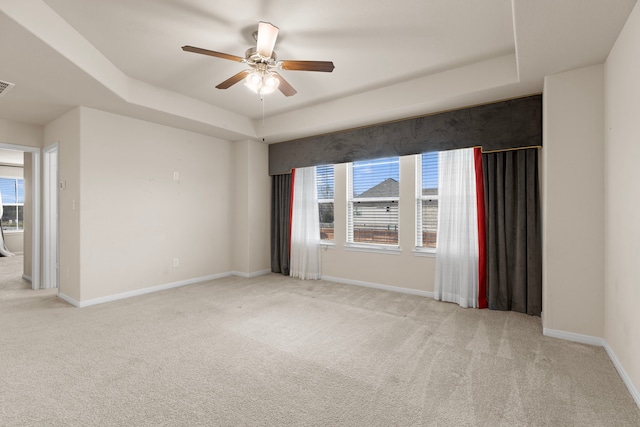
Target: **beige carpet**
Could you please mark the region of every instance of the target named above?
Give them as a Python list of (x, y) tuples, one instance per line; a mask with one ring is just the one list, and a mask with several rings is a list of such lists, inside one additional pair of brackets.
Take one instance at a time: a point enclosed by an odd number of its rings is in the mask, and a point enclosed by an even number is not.
[(31, 289), (31, 284), (23, 279), (22, 280), (23, 268), (23, 255), (17, 255), (12, 257), (0, 257), (0, 291), (13, 290), (18, 290)]
[[(23, 255), (17, 255), (12, 257), (0, 257), (0, 302), (7, 300), (12, 300), (27, 297), (33, 297), (35, 293), (31, 292), (32, 284), (22, 278), (23, 274)], [(39, 292), (38, 296), (51, 295), (55, 295), (58, 290), (53, 289)], [(0, 323), (0, 340), (2, 337), (2, 326)], [(4, 307), (0, 304), (0, 310)], [(0, 420), (0, 427), (2, 425)]]
[(540, 319), (519, 314), (466, 309), (426, 298), (319, 281), (306, 283), (275, 274), (251, 279), (229, 278), (81, 309), (71, 307), (52, 294), (23, 290), (20, 297), (0, 299), (0, 426), (14, 426), (431, 426), (640, 426), (640, 413), (603, 349), (542, 337)]

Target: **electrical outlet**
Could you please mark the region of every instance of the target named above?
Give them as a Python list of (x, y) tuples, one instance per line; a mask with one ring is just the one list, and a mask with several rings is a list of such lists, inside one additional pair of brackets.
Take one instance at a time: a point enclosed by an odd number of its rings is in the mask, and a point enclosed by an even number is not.
[(175, 171), (174, 173), (173, 171), (173, 180), (175, 181), (179, 181), (179, 172)]
[(173, 266), (174, 268), (178, 268), (179, 266), (179, 260), (178, 258), (174, 258), (173, 261)]

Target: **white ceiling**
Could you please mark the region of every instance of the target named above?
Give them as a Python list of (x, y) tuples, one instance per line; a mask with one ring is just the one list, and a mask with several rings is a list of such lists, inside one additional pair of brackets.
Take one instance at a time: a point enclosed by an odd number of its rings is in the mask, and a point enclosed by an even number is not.
[[(231, 140), (264, 139), (267, 143), (541, 92), (543, 76), (604, 61), (636, 0), (400, 0), (374, 3), (364, 0), (325, 0), (318, 2), (287, 0), (260, 0), (252, 2), (233, 0), (0, 0), (0, 79), (17, 85), (0, 100), (0, 118), (43, 125), (79, 104), (179, 127)], [(336, 65), (333, 73), (286, 71), (280, 73), (299, 91), (294, 97), (285, 97), (279, 92), (266, 96), (264, 102), (240, 83), (224, 91), (214, 86), (245, 68), (244, 64), (181, 51), (185, 44), (240, 56), (255, 43), (250, 35), (262, 19), (280, 27), (276, 49), (279, 59), (330, 60)]]

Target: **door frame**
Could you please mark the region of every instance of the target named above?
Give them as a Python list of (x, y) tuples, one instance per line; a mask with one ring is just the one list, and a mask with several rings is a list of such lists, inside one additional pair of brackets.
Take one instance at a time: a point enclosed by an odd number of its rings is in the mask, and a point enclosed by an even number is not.
[(32, 221), (31, 225), (32, 233), (32, 266), (31, 277), (32, 289), (36, 290), (40, 288), (41, 260), (41, 215), (40, 208), (41, 204), (40, 183), (40, 178), (41, 148), (0, 142), (0, 148), (2, 148), (31, 153), (32, 155)]
[[(41, 286), (45, 288), (59, 288), (59, 194), (58, 190), (59, 162), (59, 145), (57, 142), (43, 148), (43, 191), (42, 206), (43, 210), (42, 233), (42, 281)], [(52, 166), (55, 166), (55, 177), (51, 178)], [(55, 165), (52, 164), (52, 159), (55, 152)], [(52, 208), (56, 210), (55, 215), (53, 215)], [(55, 259), (53, 259), (53, 253), (55, 253)]]

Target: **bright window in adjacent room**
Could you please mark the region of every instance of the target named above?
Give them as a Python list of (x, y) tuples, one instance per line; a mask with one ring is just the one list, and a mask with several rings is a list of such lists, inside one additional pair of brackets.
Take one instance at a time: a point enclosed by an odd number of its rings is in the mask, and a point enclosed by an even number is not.
[(321, 165), (316, 167), (316, 174), (317, 192), (319, 213), (320, 231), (321, 240), (330, 241), (334, 241), (334, 165)]
[(417, 192), (417, 201), (416, 248), (435, 249), (437, 242), (438, 214), (438, 152), (430, 152), (417, 156), (417, 174), (418, 179)]
[(24, 180), (20, 178), (12, 178), (0, 177), (0, 191), (2, 199), (3, 214), (1, 220), (1, 226), (4, 231), (19, 231), (23, 230), (24, 191)]
[(355, 162), (349, 165), (347, 242), (354, 243), (385, 245), (398, 245), (399, 205), (399, 157), (393, 157)]

